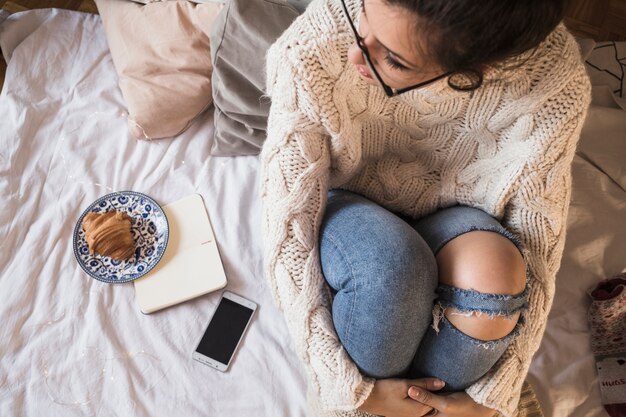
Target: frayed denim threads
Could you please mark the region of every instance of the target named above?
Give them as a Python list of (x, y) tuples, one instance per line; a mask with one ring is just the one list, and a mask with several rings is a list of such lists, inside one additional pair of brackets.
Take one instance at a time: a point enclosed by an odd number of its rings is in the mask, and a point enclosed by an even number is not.
[(452, 307), (461, 312), (482, 312), (492, 317), (499, 316), (510, 316), (526, 308), (527, 304), (526, 300), (528, 291), (527, 286), (523, 292), (517, 295), (511, 295), (480, 293), (476, 291), (456, 288), (444, 284), (440, 284), (436, 290), (439, 304), (443, 307)]
[(497, 349), (499, 345), (508, 345), (514, 337), (518, 335), (524, 322), (525, 321), (519, 319), (514, 329), (508, 334), (501, 338), (487, 341), (474, 338), (462, 332), (453, 325), (444, 314), (444, 309), (437, 303), (433, 309), (433, 321), (432, 328), (435, 332), (437, 336), (443, 327), (449, 327), (450, 331), (454, 332), (456, 337), (475, 346), (479, 346), (485, 349), (493, 350)]

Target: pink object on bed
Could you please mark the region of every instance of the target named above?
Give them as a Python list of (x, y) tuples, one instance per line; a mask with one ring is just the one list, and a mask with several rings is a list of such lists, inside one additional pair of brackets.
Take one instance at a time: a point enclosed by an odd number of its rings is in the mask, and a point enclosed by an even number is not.
[(209, 33), (213, 22), (223, 5), (214, 3), (201, 4), (185, 1), (169, 1), (143, 5), (123, 0), (96, 0), (103, 23), (114, 64), (119, 76), (119, 85), (129, 110), (129, 128), (133, 136), (140, 139), (152, 139), (176, 136), (186, 130), (198, 115), (212, 105), (211, 80), (212, 68), (209, 43)]

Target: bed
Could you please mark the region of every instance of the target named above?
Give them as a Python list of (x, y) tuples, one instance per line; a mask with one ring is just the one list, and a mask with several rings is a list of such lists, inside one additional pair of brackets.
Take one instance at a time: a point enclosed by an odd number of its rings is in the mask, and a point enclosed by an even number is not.
[[(0, 101), (0, 318), (0, 416), (251, 416), (296, 417), (306, 415), (306, 382), (304, 370), (297, 358), (282, 315), (275, 306), (262, 274), (260, 210), (257, 188), (259, 162), (257, 157), (210, 157), (213, 128), (212, 112), (207, 112), (177, 138), (143, 142), (128, 135), (128, 116), (99, 16), (51, 9), (16, 13), (0, 24), (0, 44), (8, 66)], [(72, 249), (72, 230), (83, 209), (103, 194), (120, 190), (142, 191), (164, 205), (196, 192), (203, 197), (218, 243), (228, 282), (227, 289), (256, 301), (260, 307), (229, 372), (222, 374), (192, 360), (191, 354), (219, 299), (218, 291), (149, 315), (142, 314), (137, 306), (132, 283), (111, 285), (89, 278), (76, 263)], [(589, 340), (586, 314), (588, 306), (586, 291), (596, 282), (626, 268), (626, 169), (626, 113), (600, 91), (590, 113), (574, 164), (574, 190), (568, 220), (568, 236), (554, 302), (543, 343), (535, 357), (528, 377), (547, 417), (604, 417)]]

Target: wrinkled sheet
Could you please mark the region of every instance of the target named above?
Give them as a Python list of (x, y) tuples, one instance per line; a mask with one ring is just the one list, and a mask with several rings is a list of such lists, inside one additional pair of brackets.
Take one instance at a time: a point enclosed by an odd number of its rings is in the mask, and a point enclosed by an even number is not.
[[(9, 64), (0, 101), (0, 191), (2, 202), (0, 221), (0, 409), (1, 417), (20, 416), (304, 416), (306, 385), (303, 369), (295, 354), (281, 313), (276, 309), (262, 275), (259, 201), (257, 197), (258, 158), (210, 158), (209, 153), (213, 132), (211, 111), (178, 138), (148, 142), (135, 140), (128, 135), (126, 113), (99, 16), (71, 12), (39, 10), (13, 16), (3, 25), (0, 42)], [(191, 355), (218, 301), (221, 290), (147, 316), (139, 312), (132, 283), (111, 285), (89, 278), (76, 263), (72, 249), (72, 230), (83, 209), (103, 194), (123, 190), (141, 191), (164, 205), (196, 192), (203, 196), (214, 230), (228, 280), (226, 289), (258, 302), (259, 308), (229, 371), (224, 374), (192, 360)]]
[[(259, 166), (257, 157), (213, 158), (208, 155), (213, 134), (211, 111), (178, 138), (149, 142), (133, 140), (127, 132), (127, 115), (98, 15), (42, 9), (11, 16), (0, 29), (0, 44), (9, 64), (0, 103), (0, 303), (0, 416), (277, 416), (305, 416), (305, 378), (280, 312), (275, 308), (262, 276), (260, 222), (257, 175)], [(119, 189), (145, 192), (163, 205), (195, 192), (203, 196), (214, 229), (228, 279), (228, 289), (256, 301), (260, 307), (229, 372), (222, 374), (192, 360), (191, 353), (219, 299), (219, 293), (213, 293), (150, 315), (141, 314), (135, 302), (133, 284), (108, 285), (87, 277), (75, 262), (72, 251), (72, 230), (83, 209), (100, 196)], [(586, 290), (598, 281), (626, 267), (626, 175), (623, 167), (626, 154), (625, 119), (623, 111), (605, 106), (593, 108), (574, 165), (574, 189), (568, 222), (568, 236), (554, 304), (542, 344), (528, 374), (547, 417), (603, 416), (586, 319), (588, 304)]]

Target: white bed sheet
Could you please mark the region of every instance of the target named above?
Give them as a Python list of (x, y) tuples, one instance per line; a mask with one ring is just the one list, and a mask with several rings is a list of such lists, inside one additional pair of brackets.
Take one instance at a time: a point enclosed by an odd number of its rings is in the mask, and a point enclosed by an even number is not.
[[(124, 101), (117, 86), (117, 78), (98, 16), (57, 10), (37, 10), (10, 17), (3, 27), (0, 41), (9, 63), (0, 103), (0, 295), (0, 416), (304, 416), (306, 378), (292, 347), (282, 315), (275, 307), (262, 275), (257, 187), (258, 159), (253, 157), (231, 158), (209, 158), (209, 149), (213, 133), (211, 112), (177, 139), (145, 142), (132, 139), (127, 132)], [(229, 372), (220, 373), (192, 360), (191, 355), (219, 298), (219, 291), (150, 315), (143, 315), (135, 301), (133, 284), (108, 285), (90, 278), (75, 263), (71, 238), (74, 225), (82, 210), (98, 197), (115, 190), (134, 190), (146, 193), (164, 205), (195, 192), (203, 196), (211, 219), (228, 279), (227, 288), (258, 303), (259, 309)]]
[[(0, 44), (9, 64), (0, 101), (0, 314), (0, 416), (287, 416), (304, 416), (306, 384), (303, 369), (294, 353), (281, 313), (275, 308), (262, 276), (259, 204), (257, 196), (258, 159), (254, 157), (209, 158), (212, 123), (210, 112), (178, 138), (140, 143), (127, 134), (125, 107), (98, 16), (55, 10), (39, 10), (13, 15), (0, 29)], [(191, 360), (191, 353), (219, 297), (217, 292), (145, 317), (135, 303), (133, 284), (108, 285), (87, 277), (74, 261), (71, 245), (72, 229), (83, 208), (100, 196), (116, 190), (137, 190), (165, 204), (195, 192), (203, 196), (213, 225), (229, 282), (227, 288), (257, 302), (261, 306), (229, 373), (221, 374)], [(603, 415), (587, 328), (585, 291), (595, 282), (624, 269), (626, 249), (626, 175), (623, 167), (626, 140), (608, 139), (617, 132), (626, 132), (624, 113), (617, 109), (593, 108), (574, 166), (574, 187), (564, 262), (557, 281), (557, 293), (543, 342), (528, 374), (547, 417), (590, 417)]]

